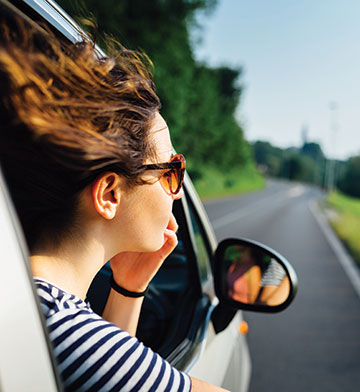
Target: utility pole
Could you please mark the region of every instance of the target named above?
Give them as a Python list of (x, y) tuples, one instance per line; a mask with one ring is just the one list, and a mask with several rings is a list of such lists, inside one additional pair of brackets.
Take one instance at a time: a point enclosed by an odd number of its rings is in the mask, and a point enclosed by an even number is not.
[(330, 134), (332, 149), (333, 158), (327, 160), (326, 176), (327, 182), (327, 188), (330, 193), (334, 189), (336, 184), (335, 179), (336, 160), (335, 156), (336, 142), (336, 134), (338, 129), (337, 116), (337, 112), (338, 106), (336, 102), (330, 102), (329, 106), (330, 112)]

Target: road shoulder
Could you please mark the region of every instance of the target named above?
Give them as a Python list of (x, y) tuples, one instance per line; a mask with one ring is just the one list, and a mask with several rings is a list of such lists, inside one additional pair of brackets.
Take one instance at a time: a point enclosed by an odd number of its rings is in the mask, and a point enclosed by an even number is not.
[(334, 252), (353, 286), (360, 299), (360, 271), (342, 243), (333, 230), (329, 224), (326, 218), (319, 208), (318, 204), (314, 199), (309, 202), (309, 208), (315, 219), (319, 225), (323, 233), (329, 244)]

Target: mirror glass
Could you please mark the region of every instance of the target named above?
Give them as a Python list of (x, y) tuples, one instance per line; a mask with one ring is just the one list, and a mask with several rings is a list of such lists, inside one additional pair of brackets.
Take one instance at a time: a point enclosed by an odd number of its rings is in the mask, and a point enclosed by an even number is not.
[(246, 304), (273, 306), (277, 306), (283, 304), (288, 298), (290, 294), (290, 281), (287, 273), (285, 269), (276, 259), (272, 254), (263, 249), (249, 245), (231, 244), (225, 250), (223, 258), (222, 287), (223, 294), (234, 301)]

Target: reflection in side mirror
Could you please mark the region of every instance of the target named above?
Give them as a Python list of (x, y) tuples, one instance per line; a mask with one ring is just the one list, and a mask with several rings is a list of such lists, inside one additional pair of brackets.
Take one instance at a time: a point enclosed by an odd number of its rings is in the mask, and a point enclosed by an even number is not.
[(286, 259), (276, 252), (262, 244), (249, 240), (229, 239), (221, 242), (218, 247), (215, 256), (215, 282), (216, 292), (221, 302), (226, 303), (233, 307), (247, 310), (271, 312), (276, 312), (284, 309), (293, 301), (297, 288), (297, 280), (296, 273)]

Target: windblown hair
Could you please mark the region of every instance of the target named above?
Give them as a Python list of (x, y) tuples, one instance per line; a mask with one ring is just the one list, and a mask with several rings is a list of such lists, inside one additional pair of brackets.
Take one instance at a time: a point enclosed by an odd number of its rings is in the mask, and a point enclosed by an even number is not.
[(18, 20), (15, 31), (2, 22), (0, 26), (0, 117), (1, 121), (0, 140), (0, 154), (1, 164), (30, 248), (34, 247), (44, 232), (59, 238), (75, 220), (78, 193), (104, 171), (113, 171), (125, 177), (129, 187), (142, 184), (143, 164), (150, 156), (154, 157), (154, 150), (149, 142), (148, 133), (151, 122), (160, 105), (151, 76), (151, 63), (146, 56), (126, 49), (119, 45), (112, 45), (110, 57), (103, 58), (96, 54), (93, 43), (86, 40), (78, 45), (61, 43), (52, 34), (39, 32)]

